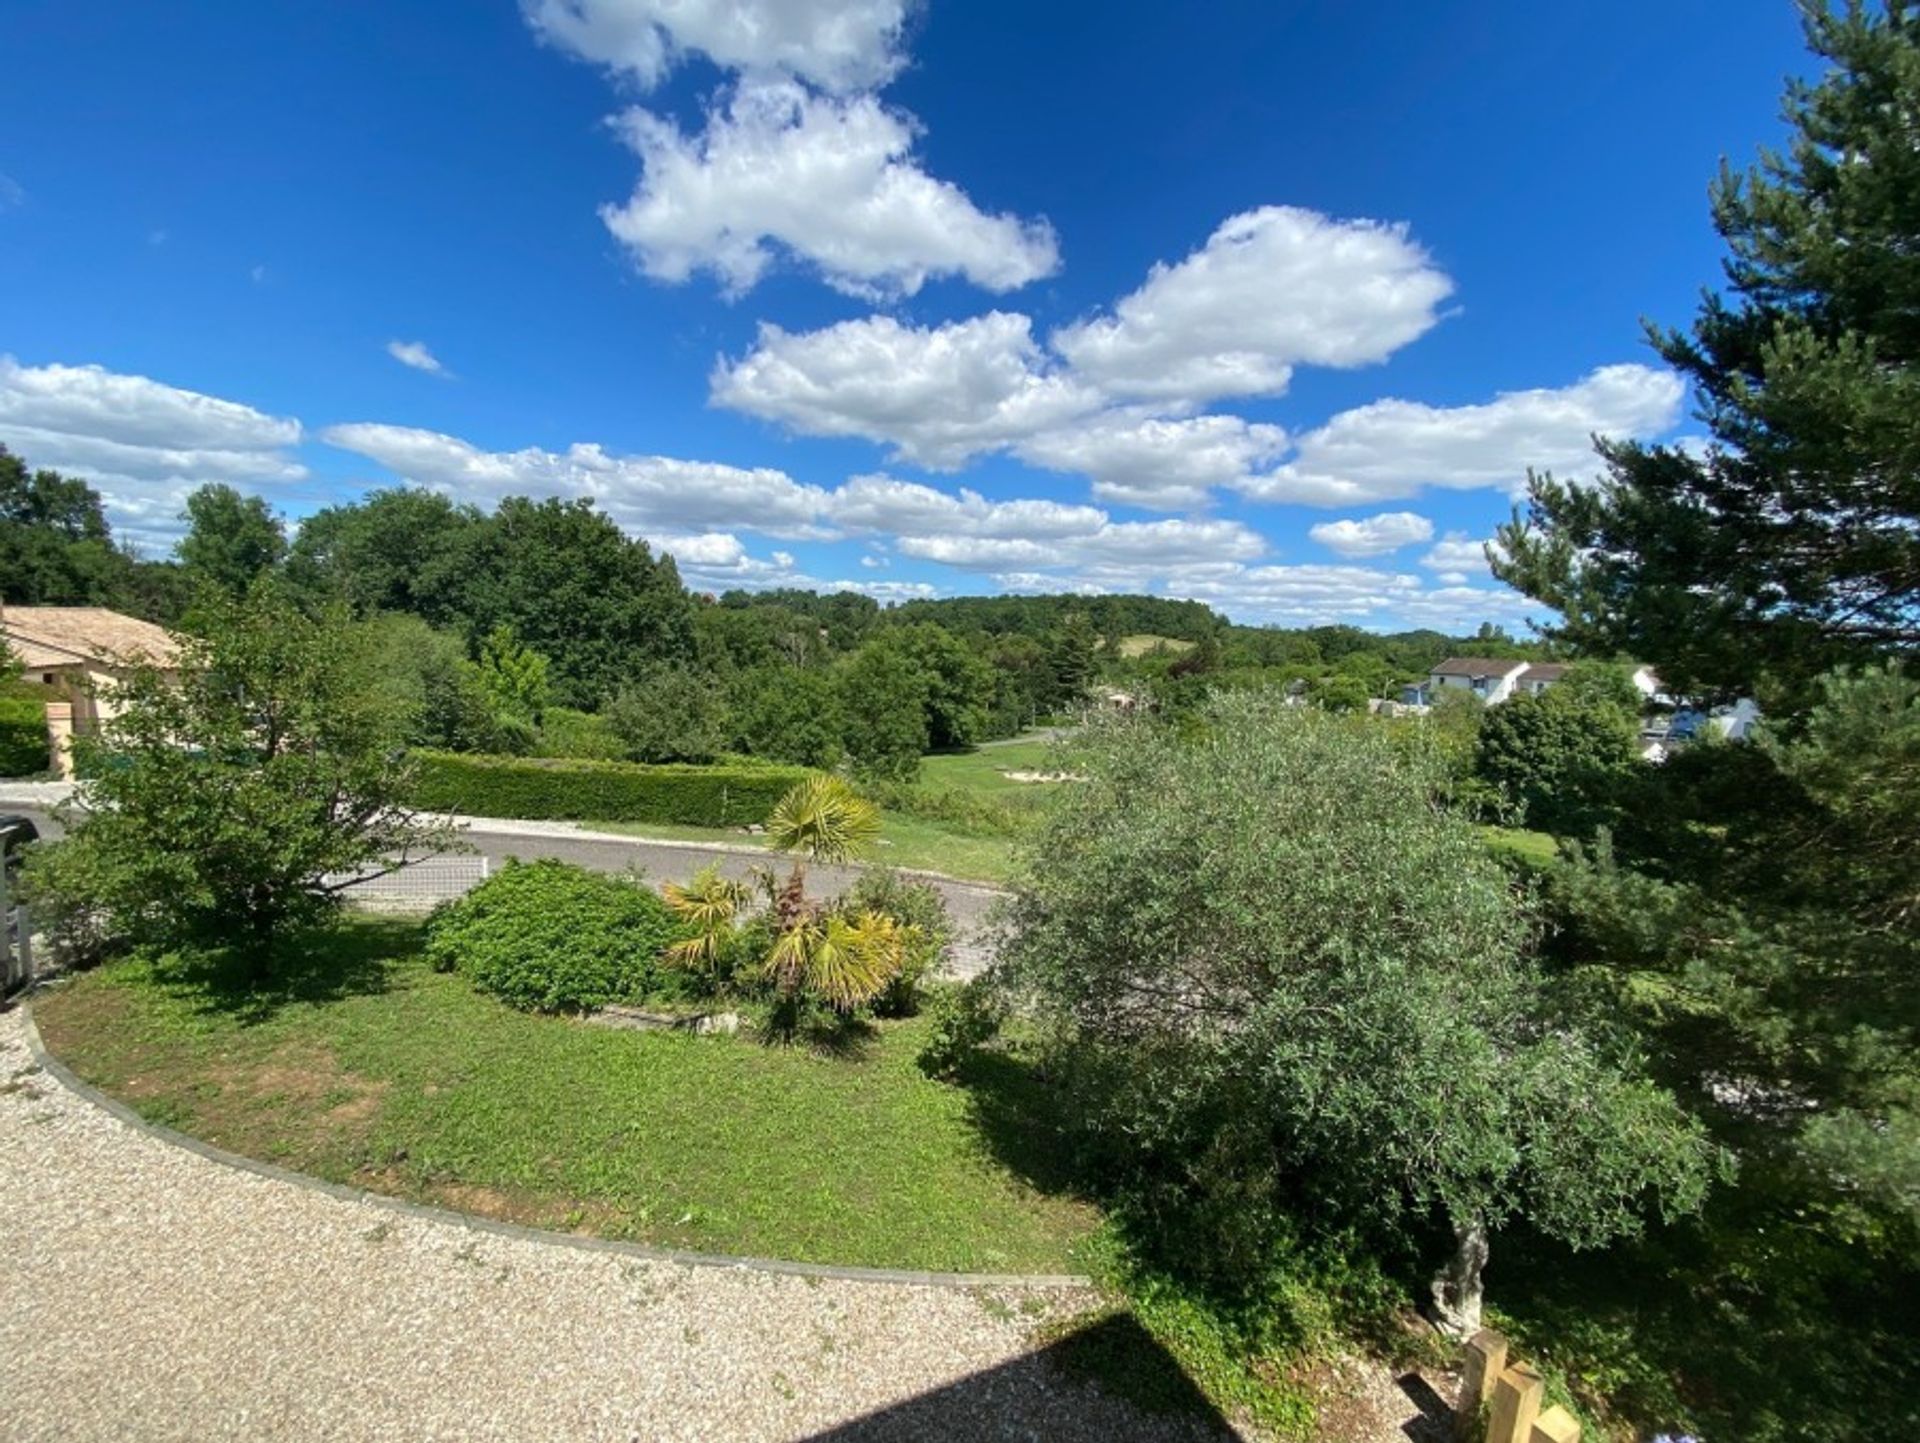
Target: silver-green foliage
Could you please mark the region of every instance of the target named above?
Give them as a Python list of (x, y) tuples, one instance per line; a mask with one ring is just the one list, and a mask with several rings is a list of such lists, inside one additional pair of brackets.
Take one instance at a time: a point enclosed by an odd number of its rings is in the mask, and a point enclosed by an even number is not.
[[(1267, 1205), (1283, 1192), (1338, 1219), (1439, 1217), (1479, 1251), (1486, 1231), (1518, 1215), (1580, 1246), (1632, 1231), (1649, 1197), (1668, 1213), (1697, 1206), (1708, 1179), (1710, 1152), (1667, 1095), (1553, 1012), (1527, 956), (1530, 914), (1469, 823), (1444, 809), (1429, 761), (1396, 746), (1381, 728), (1252, 694), (1214, 698), (1196, 740), (1144, 721), (1094, 724), (1076, 764), (1089, 780), (1063, 791), (1029, 858), (1004, 955), (1002, 983), (1052, 1027), (1090, 1129), (1122, 1142), (1113, 1155)], [(1477, 1264), (1457, 1300), (1477, 1308)]]

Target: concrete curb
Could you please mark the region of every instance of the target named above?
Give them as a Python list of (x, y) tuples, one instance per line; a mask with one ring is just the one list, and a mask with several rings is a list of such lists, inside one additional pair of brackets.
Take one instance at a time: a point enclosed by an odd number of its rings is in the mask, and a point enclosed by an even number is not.
[(188, 1151), (216, 1164), (352, 1203), (372, 1206), (426, 1222), (533, 1243), (666, 1264), (862, 1283), (951, 1289), (1010, 1288), (1037, 1290), (1093, 1289), (1092, 1279), (1074, 1275), (967, 1274), (813, 1264), (665, 1249), (625, 1241), (564, 1234), (418, 1203), (323, 1180), (225, 1150), (143, 1118), (131, 1108), (81, 1080), (46, 1048), (33, 1017), (30, 993), (13, 1000), (21, 1014), (28, 1046), (35, 1063), (70, 1093), (158, 1143)]

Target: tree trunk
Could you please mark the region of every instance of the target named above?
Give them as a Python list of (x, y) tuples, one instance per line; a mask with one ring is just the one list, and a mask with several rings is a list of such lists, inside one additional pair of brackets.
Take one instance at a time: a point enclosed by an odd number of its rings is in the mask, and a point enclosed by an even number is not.
[(1483, 1293), (1482, 1274), (1489, 1255), (1489, 1244), (1484, 1221), (1476, 1217), (1454, 1225), (1456, 1251), (1445, 1267), (1436, 1275), (1432, 1287), (1435, 1321), (1442, 1331), (1456, 1337), (1467, 1338), (1480, 1329)]

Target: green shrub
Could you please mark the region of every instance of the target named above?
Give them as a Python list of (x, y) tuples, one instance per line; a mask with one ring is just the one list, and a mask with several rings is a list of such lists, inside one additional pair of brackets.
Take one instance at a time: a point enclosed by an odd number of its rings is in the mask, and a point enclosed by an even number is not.
[(36, 700), (19, 697), (0, 697), (0, 776), (13, 777), (33, 775), (47, 770), (50, 764), (44, 704)]
[(1033, 829), (1040, 815), (1042, 796), (1038, 791), (1016, 803), (964, 788), (932, 786), (874, 779), (863, 782), (862, 791), (887, 811), (941, 824), (964, 835), (983, 837), (1018, 837)]
[(627, 821), (718, 827), (762, 822), (783, 794), (809, 774), (800, 769), (737, 764), (648, 766), (604, 761), (486, 756), (420, 751), (413, 753), (417, 768), (415, 804), (431, 810), (504, 818)]
[(535, 752), (538, 756), (548, 758), (616, 761), (625, 759), (627, 753), (625, 744), (605, 716), (562, 707), (550, 707), (544, 712)]
[(917, 1057), (918, 1067), (931, 1078), (949, 1080), (957, 1078), (970, 1058), (998, 1036), (1006, 1018), (1005, 1004), (991, 988), (976, 981), (965, 985), (940, 987), (932, 992), (930, 1009), (933, 1025)]
[(841, 907), (850, 914), (871, 910), (890, 917), (909, 931), (904, 960), (899, 971), (872, 1003), (874, 1011), (882, 1016), (909, 1017), (918, 1011), (921, 990), (926, 980), (941, 971), (953, 938), (953, 926), (940, 891), (930, 883), (909, 879), (890, 869), (866, 872), (841, 900)]
[(655, 987), (660, 971), (660, 954), (679, 934), (665, 903), (635, 877), (602, 874), (551, 859), (525, 864), (512, 863), (457, 901), (438, 910), (428, 924), (426, 955), (439, 971), (458, 971), (481, 989), (520, 1009), (543, 1011), (583, 1010), (644, 996)]

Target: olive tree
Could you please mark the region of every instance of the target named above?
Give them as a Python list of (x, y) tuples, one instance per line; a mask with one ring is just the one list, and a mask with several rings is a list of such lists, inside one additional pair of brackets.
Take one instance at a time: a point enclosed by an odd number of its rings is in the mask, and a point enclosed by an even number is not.
[(1074, 766), (1087, 780), (1063, 791), (1036, 842), (1013, 904), (998, 982), (1058, 1040), (1060, 1071), (1090, 1127), (1124, 1140), (1115, 1153), (1243, 1199), (1282, 1192), (1342, 1221), (1370, 1215), (1404, 1228), (1446, 1224), (1455, 1246), (1434, 1287), (1439, 1321), (1453, 1330), (1477, 1326), (1490, 1235), (1516, 1216), (1579, 1247), (1633, 1231), (1649, 1203), (1672, 1215), (1698, 1205), (1713, 1155), (1668, 1095), (1643, 1078), (1635, 1062), (1557, 1014), (1526, 955), (1530, 918), (1474, 829), (1440, 802), (1441, 778), (1376, 724), (1283, 705), (1258, 693), (1213, 698), (1197, 738), (1146, 721), (1106, 720), (1090, 726)]

